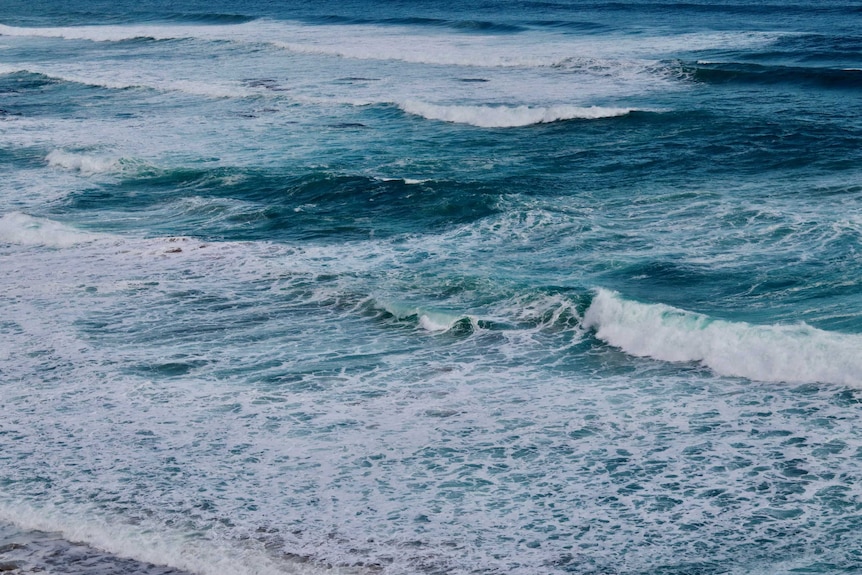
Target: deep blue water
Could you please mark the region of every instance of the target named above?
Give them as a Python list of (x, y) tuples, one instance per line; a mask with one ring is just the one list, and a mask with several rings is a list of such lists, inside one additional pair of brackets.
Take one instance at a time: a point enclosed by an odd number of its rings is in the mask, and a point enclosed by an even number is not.
[(592, 574), (847, 573), (862, 570), (862, 425), (862, 52), (862, 2), (368, 2), (58, 2), (5, 0), (0, 9), (0, 558), (25, 568), (72, 573), (371, 573)]

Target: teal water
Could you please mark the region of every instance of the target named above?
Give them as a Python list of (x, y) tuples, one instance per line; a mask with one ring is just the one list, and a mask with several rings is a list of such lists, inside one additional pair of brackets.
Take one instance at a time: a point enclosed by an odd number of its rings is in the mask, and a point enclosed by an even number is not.
[(351, 3), (26, 3), (9, 0), (0, 7), (0, 395), (0, 536), (0, 557), (23, 569), (115, 573), (535, 573), (847, 573), (862, 568), (859, 395), (862, 378), (862, 114), (862, 6), (857, 2), (673, 3), (639, 2)]

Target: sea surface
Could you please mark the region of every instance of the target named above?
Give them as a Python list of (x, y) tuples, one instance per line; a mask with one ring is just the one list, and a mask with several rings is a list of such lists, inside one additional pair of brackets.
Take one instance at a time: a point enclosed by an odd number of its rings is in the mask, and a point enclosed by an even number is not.
[(862, 572), (862, 2), (845, 0), (688, 1), (472, 0), (455, 1), (1, 0), (0, 5), (0, 568), (9, 572), (94, 575), (167, 574), (594, 575), (841, 574)]

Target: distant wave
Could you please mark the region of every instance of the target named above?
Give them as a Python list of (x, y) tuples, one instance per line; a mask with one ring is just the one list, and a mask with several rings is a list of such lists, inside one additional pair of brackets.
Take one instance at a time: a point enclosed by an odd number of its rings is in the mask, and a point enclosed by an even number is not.
[(495, 33), (517, 33), (527, 29), (522, 26), (482, 20), (456, 20), (422, 17), (386, 18), (373, 19), (369, 18), (347, 17), (336, 15), (316, 17), (307, 20), (313, 24), (336, 25), (381, 25), (404, 26), (423, 26), (439, 28), (450, 28), (457, 31)]
[(170, 22), (180, 22), (212, 24), (241, 24), (254, 21), (257, 17), (238, 14), (212, 13), (178, 13), (167, 15), (164, 19)]
[(599, 289), (584, 316), (584, 327), (594, 330), (598, 338), (632, 355), (676, 362), (699, 362), (721, 375), (749, 378), (753, 380), (798, 383), (827, 383), (862, 386), (862, 336), (824, 331), (802, 323), (795, 325), (758, 325), (720, 320), (661, 304), (645, 304), (623, 299), (615, 292)]
[[(40, 37), (112, 42), (141, 38), (162, 39), (173, 39), (187, 37), (189, 31), (187, 27), (177, 25), (173, 26), (133, 25), (118, 26), (114, 25), (93, 26), (55, 27), (17, 27), (0, 24), (0, 36)], [(173, 31), (169, 34), (165, 32)]]
[(518, 127), (576, 119), (596, 119), (623, 116), (636, 110), (631, 108), (600, 107), (596, 106), (586, 107), (563, 105), (544, 107), (516, 106), (491, 106), (487, 105), (471, 106), (452, 105), (446, 106), (413, 101), (398, 104), (403, 111), (429, 119), (488, 128)]

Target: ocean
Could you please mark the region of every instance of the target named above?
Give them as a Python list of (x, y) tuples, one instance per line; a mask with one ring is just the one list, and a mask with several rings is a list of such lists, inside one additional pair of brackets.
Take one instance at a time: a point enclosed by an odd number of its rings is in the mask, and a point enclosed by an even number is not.
[(841, 574), (862, 572), (862, 4), (851, 0), (657, 1), (516, 0), (392, 1), (2, 0), (0, 15), (0, 571), (72, 575), (376, 574), (385, 575), (594, 575)]

